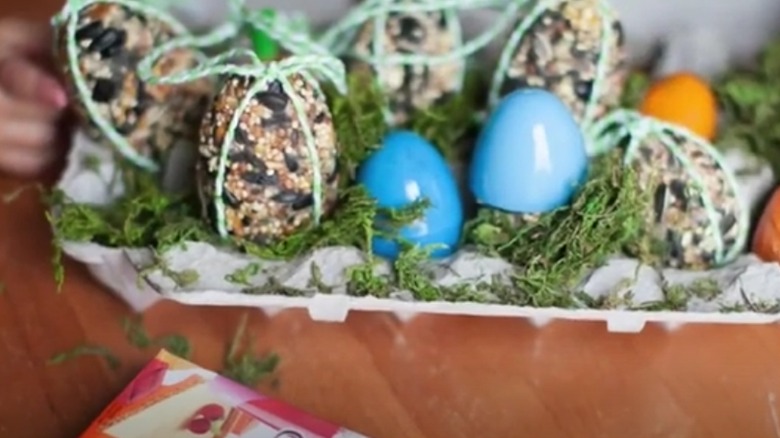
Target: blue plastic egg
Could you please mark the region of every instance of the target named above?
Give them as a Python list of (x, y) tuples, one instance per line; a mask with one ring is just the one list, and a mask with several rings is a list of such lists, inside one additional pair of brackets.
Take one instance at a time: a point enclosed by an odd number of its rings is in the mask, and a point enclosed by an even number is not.
[(514, 213), (544, 213), (568, 204), (577, 190), (586, 181), (588, 162), (584, 137), (579, 126), (567, 106), (555, 95), (545, 90), (528, 88), (515, 91), (506, 96), (489, 116), (479, 135), (472, 158), (469, 175), (469, 187), (479, 204)]
[[(398, 237), (408, 242), (432, 249), (431, 254), (433, 258), (446, 257), (454, 252), (460, 239), (463, 222), (463, 208), (454, 174), (445, 159), (429, 141), (410, 131), (396, 131), (388, 134), (383, 140), (381, 147), (362, 163), (357, 173), (357, 182), (363, 185), (381, 208), (401, 208), (409, 205), (418, 200), (426, 199), (431, 203), (424, 215), (417, 221), (402, 228)], [(373, 240), (373, 252), (377, 255), (393, 260), (400, 254), (400, 245), (396, 240), (378, 237)]]

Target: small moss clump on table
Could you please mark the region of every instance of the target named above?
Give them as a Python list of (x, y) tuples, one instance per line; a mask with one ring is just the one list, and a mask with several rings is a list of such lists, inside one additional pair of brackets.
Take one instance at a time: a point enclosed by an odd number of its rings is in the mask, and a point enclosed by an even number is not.
[[(500, 256), (519, 268), (508, 283), (495, 278), (480, 283), (446, 287), (436, 285), (426, 267), (429, 248), (422, 248), (403, 242), (400, 256), (392, 264), (392, 273), (386, 277), (375, 274), (376, 260), (370, 255), (373, 236), (391, 233), (421, 216), (428, 204), (422, 201), (395, 212), (379, 208), (363, 187), (354, 184), (357, 167), (379, 146), (388, 129), (382, 114), (385, 100), (371, 77), (350, 76), (349, 94), (342, 96), (325, 86), (340, 144), (340, 167), (342, 187), (338, 209), (318, 227), (307, 228), (274, 244), (262, 246), (232, 238), (221, 238), (199, 215), (200, 209), (195, 198), (168, 195), (161, 190), (154, 176), (126, 166), (122, 168), (125, 193), (110, 206), (78, 204), (57, 190), (48, 197), (53, 211), (50, 219), (55, 230), (55, 243), (62, 241), (92, 242), (113, 247), (148, 248), (159, 254), (190, 241), (199, 241), (232, 247), (262, 259), (290, 260), (317, 248), (332, 246), (352, 246), (369, 254), (366, 262), (348, 269), (348, 294), (387, 297), (394, 291), (409, 291), (419, 301), (483, 301), (517, 305), (573, 307), (579, 305), (573, 289), (587, 271), (596, 267), (641, 236), (644, 201), (633, 171), (623, 167), (618, 151), (592, 162), (589, 180), (579, 191), (571, 205), (541, 216), (538, 221), (514, 228), (494, 212), (484, 210), (464, 228), (464, 241), (482, 253)], [(422, 134), (451, 161), (464, 158), (463, 138), (470, 133), (482, 104), (479, 75), (470, 75), (463, 93), (413, 117), (407, 128)], [(300, 294), (304, 291), (291, 291), (273, 284), (262, 288), (247, 287), (246, 293), (271, 293)], [(259, 265), (250, 272), (235, 272), (229, 280), (249, 285), (248, 278), (260, 271)], [(55, 268), (61, 273), (61, 257), (55, 257)], [(377, 219), (381, 219), (382, 229), (377, 229)]]

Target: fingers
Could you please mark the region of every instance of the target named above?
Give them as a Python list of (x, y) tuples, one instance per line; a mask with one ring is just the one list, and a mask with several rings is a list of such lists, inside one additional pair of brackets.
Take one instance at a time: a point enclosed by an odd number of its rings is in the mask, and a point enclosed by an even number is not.
[(0, 118), (4, 118), (7, 116), (11, 116), (26, 119), (36, 120), (55, 123), (61, 118), (63, 111), (50, 105), (33, 102), (24, 101), (14, 98), (5, 94), (0, 86)]
[(46, 121), (22, 118), (16, 117), (5, 117), (0, 126), (0, 167), (21, 175), (32, 175), (38, 173), (51, 163), (55, 156), (54, 142), (56, 134), (56, 125)]
[(31, 21), (12, 18), (2, 18), (0, 21), (0, 57), (6, 57), (9, 55), (37, 55), (50, 53), (52, 50), (53, 40), (51, 27), (48, 23), (40, 21)]
[(52, 44), (52, 32), (48, 23), (5, 18), (0, 21), (0, 168), (18, 175), (32, 176), (40, 172), (56, 158), (55, 140), (57, 133), (58, 119), (67, 105), (67, 95), (64, 88), (54, 76), (46, 71), (44, 60), (51, 58)]
[(38, 175), (44, 171), (54, 161), (56, 157), (53, 149), (49, 149), (35, 153), (32, 151), (21, 148), (3, 148), (0, 152), (0, 169), (9, 172), (10, 174), (27, 177)]
[(67, 95), (62, 85), (52, 76), (30, 61), (23, 58), (14, 58), (0, 59), (0, 88), (9, 96), (27, 102), (35, 102), (50, 106), (56, 110), (62, 110), (67, 104)]
[(20, 147), (39, 151), (48, 148), (52, 145), (55, 138), (57, 126), (49, 122), (37, 120), (24, 119), (16, 117), (14, 118), (6, 118), (0, 125), (0, 149), (10, 145), (14, 147)]

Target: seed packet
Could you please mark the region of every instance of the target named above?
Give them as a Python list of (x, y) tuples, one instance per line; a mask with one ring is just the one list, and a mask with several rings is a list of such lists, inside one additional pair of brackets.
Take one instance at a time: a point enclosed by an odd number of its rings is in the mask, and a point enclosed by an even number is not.
[(237, 383), (162, 350), (100, 415), (81, 436), (81, 438), (323, 438), (368, 438), (361, 435), (315, 417), (283, 402), (259, 394)]

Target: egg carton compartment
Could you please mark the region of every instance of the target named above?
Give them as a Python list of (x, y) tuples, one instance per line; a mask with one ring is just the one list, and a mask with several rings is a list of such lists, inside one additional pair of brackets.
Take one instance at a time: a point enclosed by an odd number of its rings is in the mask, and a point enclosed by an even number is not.
[[(539, 327), (555, 319), (591, 321), (604, 321), (609, 332), (638, 333), (649, 322), (661, 323), (670, 328), (689, 323), (759, 324), (773, 323), (780, 320), (780, 264), (763, 262), (749, 253), (725, 267), (709, 271), (658, 270), (627, 257), (616, 257), (584, 278), (580, 285), (582, 308), (533, 308), (490, 303), (491, 296), (483, 297), (485, 302), (439, 302), (417, 301), (408, 291), (395, 291), (386, 298), (352, 296), (348, 294), (344, 269), (365, 261), (365, 255), (354, 247), (324, 247), (290, 262), (262, 261), (247, 255), (200, 242), (192, 242), (164, 253), (161, 261), (148, 249), (110, 248), (91, 243), (62, 242), (64, 253), (85, 264), (94, 276), (137, 311), (142, 311), (161, 299), (169, 299), (193, 305), (236, 306), (259, 308), (269, 313), (291, 308), (305, 309), (317, 321), (344, 322), (350, 310), (392, 312), (405, 320), (419, 314), (447, 314), (527, 318)], [(113, 177), (115, 170), (113, 154), (77, 132), (66, 169), (56, 186), (76, 202), (106, 205), (122, 193), (122, 186)], [(502, 280), (515, 268), (503, 260), (484, 256), (465, 248), (447, 259), (430, 264), (435, 284), (444, 286)], [(745, 197), (755, 205), (772, 184), (772, 172), (767, 167), (761, 172), (752, 172), (741, 177), (739, 187)], [(742, 154), (733, 152), (728, 155), (729, 163), (737, 169), (756, 164)], [(673, 311), (657, 306), (671, 294), (686, 294)], [(390, 272), (389, 264), (379, 264), (378, 271)], [(181, 182), (167, 177), (167, 184), (178, 187)], [(232, 277), (237, 272), (245, 273), (239, 281)]]

